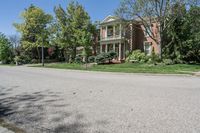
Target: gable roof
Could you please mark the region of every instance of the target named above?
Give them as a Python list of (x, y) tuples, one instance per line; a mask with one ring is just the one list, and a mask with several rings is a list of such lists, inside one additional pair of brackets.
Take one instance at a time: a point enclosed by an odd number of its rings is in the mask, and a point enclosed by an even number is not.
[(102, 22), (101, 20), (101, 24), (104, 23), (106, 23), (118, 20), (121, 19), (119, 17), (108, 15), (110, 16), (107, 16)]

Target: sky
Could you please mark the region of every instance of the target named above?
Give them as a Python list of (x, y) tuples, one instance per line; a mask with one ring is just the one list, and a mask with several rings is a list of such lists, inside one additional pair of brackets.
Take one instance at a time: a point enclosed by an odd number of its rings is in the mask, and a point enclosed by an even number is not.
[[(53, 10), (54, 6), (58, 6), (60, 4), (64, 9), (71, 0), (1, 0), (0, 7), (0, 32), (1, 32), (8, 36), (11, 35), (15, 34), (19, 34), (13, 26), (13, 23), (16, 22), (21, 22), (20, 13), (24, 11), (24, 9), (28, 7), (32, 4), (41, 8), (47, 13), (54, 15), (54, 14)], [(93, 22), (97, 20), (103, 20), (106, 16), (111, 15), (113, 15), (115, 9), (119, 6), (120, 2), (120, 0), (77, 0), (79, 3), (83, 5), (85, 9), (89, 14)]]

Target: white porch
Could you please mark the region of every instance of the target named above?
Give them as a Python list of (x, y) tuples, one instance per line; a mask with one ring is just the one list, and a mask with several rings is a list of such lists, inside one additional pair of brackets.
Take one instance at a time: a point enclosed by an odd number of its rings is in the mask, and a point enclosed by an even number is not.
[(123, 42), (111, 42), (107, 43), (109, 42), (105, 43), (101, 42), (100, 47), (100, 53), (106, 53), (110, 51), (115, 51), (117, 53), (118, 57), (115, 59), (119, 61), (125, 60), (125, 58), (126, 44)]

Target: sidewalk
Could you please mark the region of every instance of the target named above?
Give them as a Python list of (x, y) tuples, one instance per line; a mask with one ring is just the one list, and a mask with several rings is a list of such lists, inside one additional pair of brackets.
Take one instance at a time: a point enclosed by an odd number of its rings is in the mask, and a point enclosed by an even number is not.
[(200, 70), (199, 72), (195, 72), (194, 75), (196, 76), (200, 76)]

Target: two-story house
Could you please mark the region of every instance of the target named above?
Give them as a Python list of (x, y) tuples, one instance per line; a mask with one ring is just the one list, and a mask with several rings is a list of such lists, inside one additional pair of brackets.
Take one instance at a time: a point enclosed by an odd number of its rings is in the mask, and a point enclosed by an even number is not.
[[(126, 53), (130, 52), (136, 49), (139, 49), (149, 55), (154, 51), (155, 53), (159, 53), (159, 48), (158, 43), (151, 38), (140, 21), (135, 20), (131, 21), (126, 21), (114, 16), (109, 16), (104, 19), (100, 24), (99, 26), (100, 30), (100, 53), (105, 52), (107, 52), (113, 50), (118, 54), (118, 56), (117, 60), (121, 61), (125, 60), (126, 56)], [(158, 30), (158, 26), (156, 23), (152, 23), (150, 28), (155, 37), (159, 38)]]

